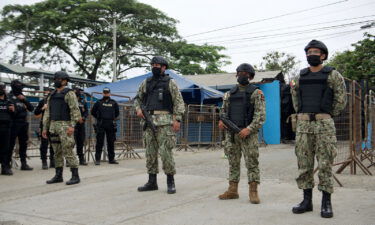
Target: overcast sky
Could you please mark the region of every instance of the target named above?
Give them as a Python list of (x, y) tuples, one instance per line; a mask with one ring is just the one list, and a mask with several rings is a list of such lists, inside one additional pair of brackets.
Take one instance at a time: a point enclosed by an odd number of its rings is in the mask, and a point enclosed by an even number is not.
[[(303, 47), (312, 39), (322, 40), (328, 47), (331, 55), (335, 52), (350, 49), (352, 44), (362, 39), (365, 31), (374, 34), (374, 27), (366, 30), (360, 29), (360, 26), (371, 23), (362, 21), (375, 21), (375, 0), (314, 0), (285, 0), (281, 1), (269, 0), (256, 1), (250, 0), (156, 0), (139, 0), (144, 3), (149, 4), (179, 21), (177, 25), (180, 35), (190, 42), (198, 44), (206, 43), (223, 46), (227, 48), (223, 53), (229, 56), (232, 63), (223, 69), (229, 72), (235, 71), (236, 66), (244, 62), (252, 64), (259, 64), (266, 53), (275, 50), (285, 52), (296, 56), (301, 61), (300, 68), (307, 65), (304, 54)], [(30, 4), (41, 0), (0, 0), (0, 8), (8, 4)], [(214, 32), (204, 33), (210, 31), (235, 26), (235, 27)], [(133, 76), (135, 72), (131, 72), (128, 76)], [(321, 7), (330, 4), (329, 6)]]

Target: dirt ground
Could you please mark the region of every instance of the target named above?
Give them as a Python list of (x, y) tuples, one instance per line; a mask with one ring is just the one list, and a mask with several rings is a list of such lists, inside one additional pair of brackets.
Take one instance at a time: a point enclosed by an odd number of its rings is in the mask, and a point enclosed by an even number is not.
[[(315, 187), (313, 197), (314, 211), (300, 215), (294, 215), (291, 211), (292, 206), (301, 201), (302, 193), (296, 186), (297, 165), (293, 145), (269, 145), (260, 149), (261, 184), (259, 188), (261, 204), (255, 205), (249, 203), (245, 169), (243, 164), (239, 190), (240, 198), (235, 200), (221, 201), (216, 198), (227, 188), (228, 162), (223, 156), (223, 149), (210, 149), (200, 148), (193, 152), (177, 151), (175, 155), (177, 169), (176, 182), (177, 193), (173, 195), (166, 194), (166, 177), (161, 172), (158, 177), (159, 191), (144, 193), (137, 192), (137, 186), (143, 185), (146, 181), (145, 159), (121, 159), (119, 165), (110, 165), (104, 162), (99, 166), (94, 166), (92, 161), (86, 167), (80, 167), (81, 184), (69, 186), (62, 183), (50, 185), (44, 183), (54, 175), (54, 170), (41, 170), (41, 161), (36, 158), (31, 158), (30, 163), (34, 168), (32, 172), (26, 171), (14, 170), (14, 176), (0, 176), (0, 225), (41, 224), (175, 224), (337, 224), (375, 224), (375, 176), (366, 176), (357, 168), (358, 175), (349, 175), (349, 167), (336, 176), (345, 187), (340, 187), (335, 182), (335, 192), (332, 197), (334, 217), (330, 219), (320, 218), (320, 208), (321, 194)], [(70, 171), (65, 167), (64, 180), (70, 179)], [(375, 175), (375, 167), (370, 167), (371, 172)]]

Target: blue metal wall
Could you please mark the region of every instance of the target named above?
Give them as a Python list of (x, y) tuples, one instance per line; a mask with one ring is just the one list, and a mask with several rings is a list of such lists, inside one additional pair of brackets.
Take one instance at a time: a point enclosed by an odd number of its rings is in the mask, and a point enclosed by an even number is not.
[(273, 81), (272, 83), (268, 83), (259, 85), (260, 88), (263, 92), (265, 97), (266, 103), (266, 120), (260, 133), (262, 133), (264, 140), (267, 144), (280, 144), (281, 133), (280, 129), (280, 114), (281, 116), (280, 107), (280, 86), (279, 81)]

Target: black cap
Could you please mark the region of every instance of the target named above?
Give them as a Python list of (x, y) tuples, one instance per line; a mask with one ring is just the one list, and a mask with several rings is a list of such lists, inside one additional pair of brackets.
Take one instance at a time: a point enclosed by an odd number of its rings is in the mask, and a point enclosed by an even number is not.
[(110, 93), (111, 92), (109, 88), (107, 87), (106, 86), (103, 90), (103, 93)]
[(307, 53), (308, 49), (313, 48), (317, 48), (319, 49), (326, 55), (324, 59), (322, 60), (326, 60), (328, 57), (328, 49), (326, 45), (322, 42), (317, 40), (311, 40), (304, 49), (305, 53)]

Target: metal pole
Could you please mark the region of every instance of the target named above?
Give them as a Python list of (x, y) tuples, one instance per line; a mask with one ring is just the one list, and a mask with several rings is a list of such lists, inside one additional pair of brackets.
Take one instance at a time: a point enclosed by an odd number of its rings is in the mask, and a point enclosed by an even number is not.
[(112, 82), (116, 82), (117, 80), (117, 74), (116, 70), (117, 68), (116, 63), (117, 65), (116, 47), (116, 43), (117, 29), (116, 20), (114, 17), (113, 24), (113, 28), (112, 26), (113, 32), (113, 77)]

